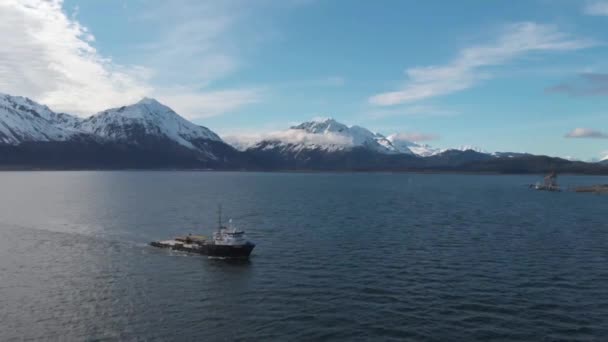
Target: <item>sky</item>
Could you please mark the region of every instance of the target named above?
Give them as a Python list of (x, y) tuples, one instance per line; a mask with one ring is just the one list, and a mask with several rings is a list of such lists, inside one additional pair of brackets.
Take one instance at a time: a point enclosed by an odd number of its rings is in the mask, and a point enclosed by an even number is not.
[(395, 133), (441, 148), (473, 146), (489, 151), (526, 152), (594, 161), (608, 155), (608, 0), (421, 1), (395, 0), (369, 1), (335, 0), (102, 0), (0, 0), (0, 93), (27, 96), (56, 110), (85, 117), (105, 109), (133, 103), (145, 96), (156, 98), (193, 122), (206, 126), (224, 136), (251, 136), (280, 130), (315, 117), (330, 117), (349, 125), (359, 125), (386, 135)]

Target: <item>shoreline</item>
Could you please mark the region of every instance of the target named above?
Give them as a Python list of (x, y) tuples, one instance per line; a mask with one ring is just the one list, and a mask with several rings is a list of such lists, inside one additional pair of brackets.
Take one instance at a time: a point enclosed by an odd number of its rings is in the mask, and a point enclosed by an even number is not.
[[(0, 173), (5, 172), (199, 172), (230, 173), (273, 173), (296, 174), (397, 174), (443, 174), (466, 175), (503, 175), (507, 176), (518, 175), (543, 175), (547, 171), (531, 172), (511, 172), (489, 171), (429, 170), (292, 170), (288, 169), (266, 170), (244, 169), (213, 169), (203, 168), (199, 169), (179, 168), (104, 168), (97, 169), (93, 168), (0, 168)], [(577, 173), (568, 172), (558, 173), (562, 176), (599, 176), (608, 177), (608, 170), (604, 173), (585, 173), (581, 172)]]

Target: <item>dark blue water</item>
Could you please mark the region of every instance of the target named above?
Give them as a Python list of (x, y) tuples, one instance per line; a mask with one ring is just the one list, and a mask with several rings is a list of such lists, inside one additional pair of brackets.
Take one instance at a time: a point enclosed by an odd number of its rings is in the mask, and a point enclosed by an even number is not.
[[(2, 172), (0, 176), (0, 340), (124, 340), (285, 341), (289, 340), (536, 341), (603, 341), (608, 335), (608, 196), (530, 191), (525, 184), (537, 181), (536, 176), (494, 176), (390, 174), (315, 174), (168, 172)], [(146, 242), (189, 232), (210, 233), (215, 222), (218, 201), (257, 244), (250, 262), (231, 262), (153, 249)], [(608, 183), (607, 177), (560, 177), (563, 185)]]

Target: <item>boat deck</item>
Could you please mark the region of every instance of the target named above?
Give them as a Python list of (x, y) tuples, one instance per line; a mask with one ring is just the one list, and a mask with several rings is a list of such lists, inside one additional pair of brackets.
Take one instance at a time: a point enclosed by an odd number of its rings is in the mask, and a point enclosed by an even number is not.
[(200, 245), (191, 243), (190, 244), (177, 240), (164, 240), (160, 241), (154, 241), (150, 243), (151, 246), (156, 247), (163, 248), (167, 248), (175, 250), (198, 253), (200, 249)]

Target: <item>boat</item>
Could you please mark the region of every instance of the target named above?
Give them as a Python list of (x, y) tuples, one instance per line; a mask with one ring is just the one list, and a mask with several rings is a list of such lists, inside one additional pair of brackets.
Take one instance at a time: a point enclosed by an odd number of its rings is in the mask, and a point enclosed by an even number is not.
[(538, 182), (535, 184), (531, 184), (529, 187), (539, 191), (546, 191), (559, 192), (562, 190), (561, 189), (557, 183), (557, 175), (554, 171), (544, 177), (544, 179), (543, 183)]
[(254, 243), (246, 239), (244, 231), (234, 228), (230, 219), (227, 227), (222, 224), (221, 205), (219, 211), (218, 228), (213, 234), (212, 240), (205, 236), (188, 234), (186, 237), (175, 237), (174, 239), (157, 241), (150, 242), (150, 246), (204, 255), (212, 257), (231, 258), (248, 258), (255, 247)]

